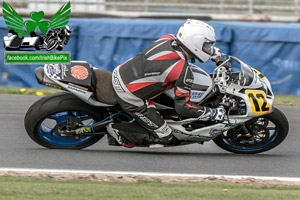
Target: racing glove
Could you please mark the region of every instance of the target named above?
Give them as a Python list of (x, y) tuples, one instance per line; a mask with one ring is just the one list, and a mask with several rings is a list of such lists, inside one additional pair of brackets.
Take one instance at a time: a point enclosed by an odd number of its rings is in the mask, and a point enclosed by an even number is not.
[(214, 108), (214, 109), (206, 107), (205, 110), (205, 112), (200, 116), (199, 116), (198, 120), (205, 121), (209, 121), (207, 120), (221, 122), (224, 120), (225, 113), (226, 115), (226, 111), (225, 109), (220, 107), (218, 108)]
[(221, 51), (218, 47), (214, 47), (214, 55), (210, 57), (211, 60), (217, 63), (220, 61), (221, 61), (222, 56)]
[[(221, 50), (217, 47), (214, 47), (214, 55), (210, 57), (211, 60), (215, 62), (217, 66), (221, 65), (223, 63)], [(227, 69), (230, 68), (231, 68), (231, 64), (232, 63), (228, 62), (223, 65), (223, 66), (227, 68)]]

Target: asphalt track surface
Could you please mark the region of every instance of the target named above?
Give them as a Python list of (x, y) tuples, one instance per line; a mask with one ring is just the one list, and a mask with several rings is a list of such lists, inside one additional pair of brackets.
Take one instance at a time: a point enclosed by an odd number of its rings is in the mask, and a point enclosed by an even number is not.
[(83, 150), (56, 150), (43, 148), (31, 140), (25, 131), (23, 123), (24, 116), (29, 106), (40, 98), (36, 96), (10, 95), (0, 95), (0, 168), (25, 168), (58, 169), (87, 170), (145, 172), (173, 173), (227, 175), (256, 176), (291, 177), (300, 178), (300, 107), (292, 106), (276, 106), (286, 114), (290, 124), (290, 128), (289, 135), (283, 143), (274, 149), (264, 153), (252, 155), (239, 155), (224, 151), (211, 142), (200, 145), (196, 144), (178, 147), (156, 149), (142, 148), (137, 148), (129, 149), (122, 147), (118, 147), (108, 146), (106, 137), (92, 146)]

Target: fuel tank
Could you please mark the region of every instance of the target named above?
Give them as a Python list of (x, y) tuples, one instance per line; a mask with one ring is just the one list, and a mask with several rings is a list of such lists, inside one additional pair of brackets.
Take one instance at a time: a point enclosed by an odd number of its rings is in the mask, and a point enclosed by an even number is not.
[[(193, 64), (189, 63), (189, 67), (190, 67), (193, 73), (194, 79), (193, 86), (192, 84), (192, 89), (190, 95), (190, 101), (197, 103), (201, 103), (204, 98), (210, 93), (213, 88), (213, 82), (209, 74), (199, 67)], [(164, 92), (164, 93), (171, 98), (174, 99), (175, 95), (174, 92), (174, 88), (171, 89)]]
[(209, 74), (199, 67), (193, 64), (190, 64), (189, 66), (193, 72), (194, 80), (192, 88), (190, 95), (190, 101), (197, 103), (201, 103), (202, 100), (210, 93), (213, 88), (213, 82)]

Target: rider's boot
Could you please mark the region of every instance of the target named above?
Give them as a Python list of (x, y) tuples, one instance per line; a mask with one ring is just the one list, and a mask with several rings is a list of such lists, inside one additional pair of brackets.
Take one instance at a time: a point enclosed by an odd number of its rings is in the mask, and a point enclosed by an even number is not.
[(111, 123), (106, 126), (107, 130), (107, 131), (111, 136), (115, 138), (118, 143), (122, 146), (129, 148), (132, 148), (136, 146), (136, 145), (130, 142), (123, 137), (118, 133), (121, 131), (113, 127), (114, 123)]
[(166, 138), (162, 138), (154, 137), (151, 133), (141, 126), (139, 124), (135, 123), (122, 122), (120, 123), (112, 123), (108, 125), (107, 126), (107, 130), (110, 135), (116, 139), (118, 143), (124, 146), (131, 146), (131, 144), (135, 144), (135, 146), (147, 146), (151, 148), (160, 148), (165, 146), (163, 145), (169, 143), (169, 142), (171, 138), (170, 137)]

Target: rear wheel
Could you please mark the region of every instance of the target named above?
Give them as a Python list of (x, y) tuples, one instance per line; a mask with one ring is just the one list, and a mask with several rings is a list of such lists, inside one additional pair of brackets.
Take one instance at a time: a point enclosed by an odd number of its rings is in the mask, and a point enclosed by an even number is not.
[(66, 149), (80, 149), (85, 148), (99, 141), (105, 134), (101, 135), (90, 135), (80, 136), (79, 138), (75, 138), (75, 136), (63, 137), (58, 134), (61, 130), (66, 130), (67, 121), (68, 117), (76, 118), (81, 123), (86, 125), (94, 123), (106, 118), (109, 115), (105, 109), (97, 109), (97, 108), (87, 104), (70, 93), (63, 93), (56, 93), (45, 97), (36, 102), (30, 107), (25, 116), (24, 122), (25, 124), (25, 128), (29, 136), (37, 143), (47, 148)]
[(225, 150), (236, 153), (245, 154), (251, 154), (263, 152), (267, 151), (275, 147), (281, 143), (286, 137), (288, 133), (289, 127), (288, 121), (284, 114), (279, 110), (273, 107), (273, 112), (267, 115), (262, 116), (251, 120), (245, 123), (245, 126), (250, 134), (243, 134), (242, 130), (238, 127), (230, 130), (214, 139), (214, 142), (220, 147)]

